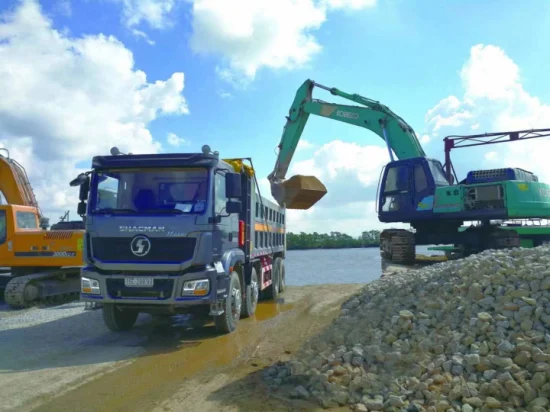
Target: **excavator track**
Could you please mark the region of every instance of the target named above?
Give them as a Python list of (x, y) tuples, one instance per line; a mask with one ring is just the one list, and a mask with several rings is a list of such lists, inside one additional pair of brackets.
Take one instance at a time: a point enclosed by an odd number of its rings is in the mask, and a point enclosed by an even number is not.
[(80, 291), (80, 284), (79, 271), (72, 268), (64, 270), (62, 269), (54, 271), (44, 272), (20, 276), (16, 276), (8, 282), (5, 288), (4, 295), (5, 302), (13, 308), (26, 308), (41, 305), (49, 305), (65, 303), (79, 299)]
[(382, 232), (380, 236), (380, 251), (382, 258), (386, 259), (392, 262), (402, 264), (406, 264), (414, 262), (415, 258), (415, 236), (412, 232), (402, 229), (389, 229)]

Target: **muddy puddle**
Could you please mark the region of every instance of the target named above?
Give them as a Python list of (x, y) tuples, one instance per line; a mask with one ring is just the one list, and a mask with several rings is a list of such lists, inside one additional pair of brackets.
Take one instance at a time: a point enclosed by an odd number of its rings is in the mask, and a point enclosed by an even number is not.
[(318, 286), (287, 288), (284, 295), (275, 302), (259, 302), (254, 318), (241, 319), (237, 331), (227, 335), (219, 335), (212, 323), (197, 327), (190, 316), (175, 316), (161, 322), (154, 319), (140, 333), (144, 339), (139, 343), (146, 351), (128, 364), (96, 378), (59, 396), (42, 399), (36, 411), (155, 411), (264, 410), (265, 396), (260, 376), (261, 370), (279, 360), (286, 359), (314, 333), (327, 326), (338, 312), (342, 300), (360, 289), (357, 285), (324, 285)]
[(104, 376), (60, 397), (52, 400), (52, 404), (41, 406), (36, 411), (88, 411), (141, 410), (145, 400), (162, 399), (170, 396), (188, 378), (198, 373), (240, 362), (253, 354), (254, 348), (249, 343), (267, 333), (270, 328), (283, 321), (286, 313), (290, 313), (295, 305), (291, 303), (285, 303), (284, 298), (280, 298), (275, 302), (259, 302), (254, 318), (241, 319), (238, 329), (234, 333), (220, 336), (212, 323), (197, 325), (191, 316), (180, 315), (161, 320), (154, 319), (147, 329), (145, 341), (141, 343), (147, 352), (130, 365)]

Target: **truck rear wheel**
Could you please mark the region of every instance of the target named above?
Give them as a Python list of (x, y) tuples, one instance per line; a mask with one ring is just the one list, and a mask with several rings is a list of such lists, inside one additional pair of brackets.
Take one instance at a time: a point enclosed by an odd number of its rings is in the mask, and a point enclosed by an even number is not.
[(274, 262), (274, 269), (277, 273), (278, 278), (279, 282), (279, 288), (278, 292), (281, 293), (284, 291), (286, 285), (285, 276), (285, 267), (283, 258), (277, 257)]
[(275, 300), (277, 297), (279, 293), (279, 286), (280, 286), (279, 282), (280, 276), (279, 267), (281, 267), (275, 264), (277, 260), (276, 258), (272, 266), (272, 284), (266, 289), (265, 293), (265, 297), (269, 300)]
[(216, 328), (219, 332), (230, 333), (235, 330), (241, 313), (242, 299), (241, 285), (238, 274), (232, 271), (230, 279), (229, 292), (227, 297), (224, 302), (224, 313), (214, 317)]
[(245, 318), (253, 316), (255, 312), (257, 305), (259, 293), (259, 287), (257, 274), (255, 269), (253, 266), (251, 274), (250, 284), (246, 286), (245, 299), (244, 305), (242, 305), (241, 312), (241, 317)]
[(131, 329), (134, 325), (140, 312), (136, 311), (124, 311), (119, 309), (115, 304), (111, 303), (105, 303), (103, 306), (103, 318), (106, 325), (110, 330), (115, 331), (123, 331)]

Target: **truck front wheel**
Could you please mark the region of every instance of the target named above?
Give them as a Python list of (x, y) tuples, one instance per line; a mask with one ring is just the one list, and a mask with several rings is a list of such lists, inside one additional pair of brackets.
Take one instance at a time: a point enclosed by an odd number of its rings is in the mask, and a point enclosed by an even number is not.
[(119, 309), (115, 304), (111, 303), (105, 303), (103, 306), (103, 318), (106, 325), (110, 330), (115, 331), (123, 331), (131, 329), (134, 325), (140, 312), (136, 311), (124, 311)]
[(226, 333), (230, 333), (234, 331), (240, 318), (242, 302), (242, 292), (241, 285), (238, 274), (232, 271), (231, 275), (228, 295), (224, 302), (224, 311), (221, 315), (215, 316), (214, 320), (215, 320), (216, 329), (220, 332)]
[(257, 305), (259, 293), (259, 287), (257, 274), (254, 266), (251, 271), (251, 275), (250, 284), (246, 286), (245, 290), (246, 292), (245, 301), (241, 309), (241, 316), (244, 318), (250, 317), (254, 315)]

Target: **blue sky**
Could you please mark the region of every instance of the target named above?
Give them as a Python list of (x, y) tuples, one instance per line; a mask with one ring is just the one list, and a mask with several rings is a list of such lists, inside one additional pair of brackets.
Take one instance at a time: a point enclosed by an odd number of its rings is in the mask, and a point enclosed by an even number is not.
[[(521, 128), (543, 127), (550, 100), (548, 39), (550, 35), (550, 3), (541, 0), (527, 3), (487, 1), (324, 0), (234, 1), (229, 9), (221, 2), (202, 0), (72, 0), (26, 1), (4, 0), (0, 5), (4, 18), (0, 23), (0, 67), (7, 88), (20, 99), (0, 104), (0, 142), (16, 153), (29, 170), (42, 207), (54, 216), (67, 209), (75, 210), (74, 195), (62, 181), (88, 165), (92, 154), (106, 153), (112, 143), (124, 150), (194, 151), (206, 143), (226, 157), (252, 156), (260, 178), (265, 178), (272, 168), (285, 119), (296, 90), (306, 78), (383, 102), (413, 126), (430, 156), (443, 160), (443, 137), (449, 134), (487, 132)], [(295, 171), (317, 170), (325, 177), (329, 195), (312, 210), (292, 213), (289, 231), (338, 230), (355, 234), (364, 229), (380, 227), (372, 206), (380, 167), (389, 160), (378, 137), (368, 131), (311, 116), (303, 137), (305, 144), (293, 159)], [(508, 165), (534, 169), (538, 164), (518, 159), (516, 144), (458, 150), (452, 155), (462, 177), (468, 170)], [(144, 104), (118, 113), (117, 101), (134, 102), (144, 84), (151, 87)], [(547, 146), (541, 139), (521, 149), (526, 154)], [(321, 89), (314, 96), (330, 102), (342, 102)], [(56, 183), (36, 168), (38, 164), (56, 172)], [(174, 73), (184, 73), (183, 91), (176, 78), (169, 81)], [(21, 119), (26, 127), (11, 127), (13, 118)], [(53, 32), (56, 46), (49, 48)], [(141, 86), (134, 86), (134, 79), (141, 79)], [(101, 34), (112, 39), (100, 41)]]

